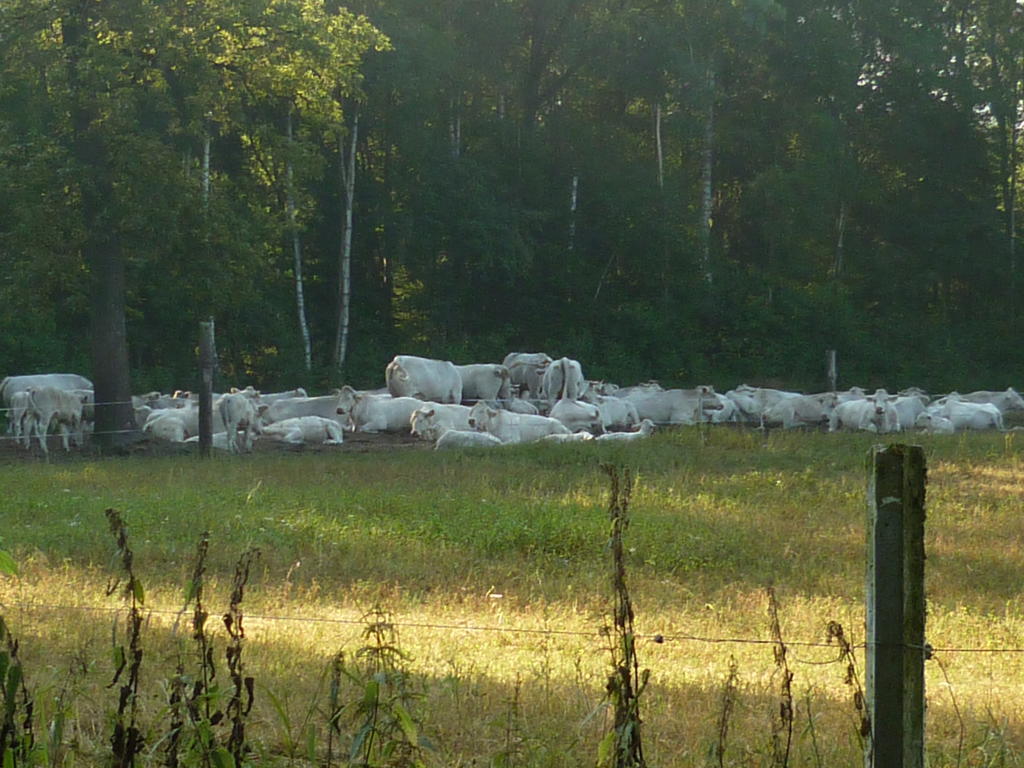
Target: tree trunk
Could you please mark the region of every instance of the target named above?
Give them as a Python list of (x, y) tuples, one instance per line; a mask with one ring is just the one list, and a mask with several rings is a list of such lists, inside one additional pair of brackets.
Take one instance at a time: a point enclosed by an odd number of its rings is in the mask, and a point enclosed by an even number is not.
[(711, 230), (713, 222), (713, 179), (714, 143), (715, 95), (716, 87), (714, 67), (710, 65), (707, 72), (707, 109), (705, 119), (701, 166), (701, 219), (699, 223), (701, 272), (705, 282), (710, 285), (713, 280), (711, 265)]
[(461, 117), (459, 107), (454, 97), (449, 98), (449, 135), (451, 156), (457, 160), (461, 154)]
[(576, 230), (576, 216), (578, 205), (578, 197), (579, 175), (574, 173), (572, 177), (570, 199), (570, 214), (569, 237), (568, 248), (570, 251), (574, 249)]
[(109, 449), (129, 441), (135, 426), (131, 398), (130, 370), (125, 321), (125, 264), (116, 232), (107, 220), (105, 205), (114, 198), (108, 148), (94, 125), (98, 116), (89, 90), (81, 80), (80, 57), (90, 43), (86, 39), (91, 21), (87, 4), (79, 4), (76, 10), (63, 19), (63, 44), (66, 56), (72, 126), (72, 151), (78, 176), (82, 222), (85, 234), (81, 247), (84, 260), (90, 272), (91, 344), (95, 407), (94, 440), (101, 448)]
[(349, 330), (351, 281), (351, 254), (355, 172), (355, 162), (358, 133), (359, 116), (357, 112), (353, 118), (353, 122), (349, 138), (349, 148), (346, 156), (344, 137), (339, 137), (339, 152), (341, 184), (344, 195), (344, 210), (339, 265), (338, 318), (334, 350), (334, 364), (337, 369), (342, 370), (346, 362)]
[(846, 207), (845, 202), (841, 202), (837, 222), (837, 237), (834, 260), (833, 271), (833, 278), (837, 281), (840, 277), (843, 269), (844, 257), (844, 241), (846, 222)]
[(209, 204), (210, 182), (211, 139), (208, 126), (204, 136), (203, 153), (202, 178), (202, 201), (204, 214), (208, 214)]
[(662, 111), (661, 102), (655, 103), (655, 132), (657, 171), (658, 188), (663, 190), (664, 184), (662, 130)]
[[(291, 236), (294, 266), (295, 284), (298, 319), (303, 346), (305, 367), (308, 372), (312, 369), (311, 339), (305, 309), (303, 269), (301, 242), (297, 225), (293, 179), (293, 165), (290, 155), (286, 164), (286, 201), (288, 222)], [(291, 108), (289, 110), (287, 120), (287, 136), (290, 151), (293, 147), (293, 120)]]

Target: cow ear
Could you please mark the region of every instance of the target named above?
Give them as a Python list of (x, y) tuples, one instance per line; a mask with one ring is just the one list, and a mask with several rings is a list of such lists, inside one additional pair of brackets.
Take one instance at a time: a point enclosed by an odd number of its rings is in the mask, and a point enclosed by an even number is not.
[(496, 417), (499, 413), (499, 411), (492, 409), (489, 407), (486, 408), (488, 415), (492, 417)]
[(433, 417), (435, 415), (436, 409), (432, 409), (428, 411), (426, 411), (424, 415), (429, 418), (429, 417)]

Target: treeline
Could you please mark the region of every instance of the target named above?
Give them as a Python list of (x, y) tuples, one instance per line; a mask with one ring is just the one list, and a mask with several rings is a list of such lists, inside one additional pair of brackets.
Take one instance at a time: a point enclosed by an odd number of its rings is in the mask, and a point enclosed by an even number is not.
[(105, 353), (90, 342), (117, 334), (108, 308), (123, 296), (129, 365), (135, 390), (194, 385), (197, 322), (213, 316), (225, 382), (263, 386), (377, 385), (391, 355), (409, 352), (467, 362), (500, 360), (510, 350), (539, 350), (580, 359), (589, 377), (727, 386), (743, 381), (822, 389), (825, 349), (839, 350), (840, 384), (951, 388), (1006, 387), (1024, 376), (1015, 224), (1024, 67), (1024, 14), (1018, 4), (985, 0), (875, 2), (787, 0), (438, 0), (360, 0), (342, 8), (336, 0), (125, 0), (104, 4), (7, 0), (0, 7), (0, 359), (4, 374), (63, 369), (94, 373)]

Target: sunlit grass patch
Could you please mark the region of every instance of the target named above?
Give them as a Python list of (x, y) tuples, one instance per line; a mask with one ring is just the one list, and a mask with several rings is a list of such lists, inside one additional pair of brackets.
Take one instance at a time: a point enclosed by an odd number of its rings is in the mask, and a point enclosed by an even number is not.
[[(323, 692), (325, 666), (339, 648), (352, 655), (362, 642), (362, 618), (373, 605), (387, 606), (421, 689), (424, 726), (437, 746), (433, 765), (485, 765), (515, 741), (518, 765), (592, 765), (605, 722), (603, 695), (609, 655), (601, 629), (608, 622), (607, 483), (601, 463), (623, 463), (637, 470), (625, 553), (643, 664), (653, 671), (644, 710), (648, 759), (657, 765), (703, 765), (715, 741), (722, 686), (735, 659), (739, 694), (726, 764), (753, 765), (766, 760), (773, 668), (764, 589), (771, 583), (779, 596), (783, 637), (792, 644), (798, 734), (793, 764), (849, 765), (859, 761), (852, 695), (824, 631), (828, 621), (840, 621), (855, 643), (863, 641), (865, 458), (877, 436), (682, 429), (661, 431), (634, 451), (618, 446), (525, 446), (498, 452), (253, 456), (206, 462), (185, 458), (0, 466), (0, 547), (16, 555), (21, 576), (0, 581), (0, 603), (9, 626), (20, 637), (30, 682), (48, 695), (74, 677), (77, 752), (94, 756), (106, 748), (111, 625), (120, 603), (105, 594), (112, 546), (102, 511), (112, 505), (124, 513), (151, 614), (145, 628), (144, 715), (157, 740), (166, 682), (188, 633), (174, 629), (199, 532), (210, 531), (208, 601), (219, 654), (225, 639), (217, 618), (224, 611), (233, 566), (241, 552), (256, 546), (262, 553), (245, 598), (248, 665), (258, 684), (253, 730), (270, 758), (283, 759), (294, 739), (279, 708), (298, 718)], [(1000, 435), (921, 436), (929, 462), (927, 538), (928, 638), (943, 666), (928, 662), (929, 750), (939, 765), (956, 764), (963, 720), (962, 764), (1020, 760), (1023, 716), (1016, 692), (1024, 682), (1024, 654), (1013, 653), (1024, 633), (1019, 597), (1021, 492), (1024, 482), (1018, 446)]]

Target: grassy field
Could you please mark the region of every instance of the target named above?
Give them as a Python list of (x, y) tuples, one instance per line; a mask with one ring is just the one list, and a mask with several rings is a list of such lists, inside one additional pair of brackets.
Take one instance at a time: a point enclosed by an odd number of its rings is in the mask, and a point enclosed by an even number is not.
[[(168, 727), (166, 701), (178, 657), (193, 654), (186, 618), (176, 627), (200, 532), (210, 532), (207, 599), (220, 667), (226, 639), (221, 622), (236, 561), (250, 547), (262, 552), (244, 596), (246, 672), (255, 678), (255, 703), (247, 731), (260, 765), (303, 765), (307, 749), (325, 746), (329, 662), (339, 650), (356, 670), (368, 611), (379, 606), (391, 617), (416, 696), (409, 708), (431, 746), (421, 756), (429, 766), (592, 766), (608, 722), (603, 690), (610, 667), (609, 639), (600, 631), (609, 623), (608, 484), (601, 462), (631, 467), (637, 478), (626, 541), (641, 665), (652, 673), (641, 702), (646, 756), (650, 766), (718, 766), (715, 748), (724, 744), (723, 765), (768, 766), (779, 679), (769, 639), (766, 587), (772, 585), (779, 600), (782, 635), (789, 645), (796, 710), (790, 766), (855, 766), (861, 763), (856, 709), (835, 644), (826, 644), (826, 624), (837, 620), (855, 643), (863, 640), (865, 465), (871, 435), (791, 434), (685, 429), (660, 433), (642, 444), (523, 446), (463, 455), (416, 451), (263, 455), (202, 461), (183, 457), (0, 464), (0, 547), (15, 555), (21, 574), (0, 580), (1, 612), (15, 637), (42, 722), (60, 708), (68, 714), (63, 765), (103, 765), (117, 690), (107, 688), (113, 673), (111, 627), (124, 632), (122, 602), (105, 588), (117, 569), (104, 510), (112, 506), (123, 513), (146, 599), (140, 712), (146, 743), (139, 764), (159, 765)], [(916, 437), (928, 454), (928, 640), (937, 650), (927, 667), (929, 766), (1004, 766), (1024, 764), (1024, 652), (1024, 613), (1019, 599), (1024, 545), (1022, 448), (1011, 433)], [(737, 675), (726, 736), (722, 737), (723, 696), (731, 664)], [(364, 690), (349, 681), (340, 694), (356, 702)], [(346, 722), (341, 736), (350, 740), (356, 726)]]

